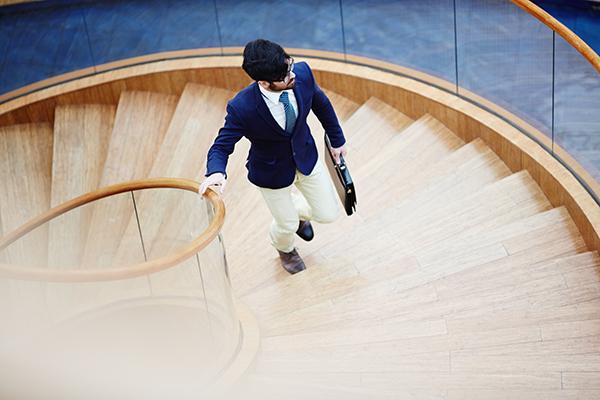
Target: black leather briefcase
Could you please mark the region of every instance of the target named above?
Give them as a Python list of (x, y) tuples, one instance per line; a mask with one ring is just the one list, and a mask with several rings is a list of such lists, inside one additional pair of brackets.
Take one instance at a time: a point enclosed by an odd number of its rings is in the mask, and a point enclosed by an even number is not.
[(325, 136), (325, 143), (326, 153), (325, 158), (328, 170), (333, 181), (340, 199), (348, 216), (352, 215), (356, 208), (356, 194), (355, 187), (344, 159), (340, 155), (340, 163), (336, 164), (332, 154), (330, 141), (326, 133)]

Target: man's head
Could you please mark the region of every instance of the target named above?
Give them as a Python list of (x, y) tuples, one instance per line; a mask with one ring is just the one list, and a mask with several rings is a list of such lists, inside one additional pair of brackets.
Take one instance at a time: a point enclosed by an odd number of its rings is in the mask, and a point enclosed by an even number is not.
[(275, 91), (279, 91), (293, 88), (295, 84), (294, 75), (292, 71), (293, 65), (293, 59), (278, 44), (262, 39), (257, 39), (247, 44), (243, 54), (244, 58), (242, 67), (248, 75), (262, 86), (269, 90)]

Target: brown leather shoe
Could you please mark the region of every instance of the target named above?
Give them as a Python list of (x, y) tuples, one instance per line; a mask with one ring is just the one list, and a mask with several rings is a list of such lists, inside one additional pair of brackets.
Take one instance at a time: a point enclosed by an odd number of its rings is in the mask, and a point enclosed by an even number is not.
[(298, 230), (296, 232), (297, 235), (301, 238), (306, 241), (311, 241), (314, 237), (314, 232), (312, 227), (310, 223), (310, 221), (300, 221)]
[(302, 271), (306, 269), (305, 265), (295, 249), (292, 252), (286, 253), (278, 250), (280, 258), (281, 263), (284, 269), (291, 274), (295, 274)]

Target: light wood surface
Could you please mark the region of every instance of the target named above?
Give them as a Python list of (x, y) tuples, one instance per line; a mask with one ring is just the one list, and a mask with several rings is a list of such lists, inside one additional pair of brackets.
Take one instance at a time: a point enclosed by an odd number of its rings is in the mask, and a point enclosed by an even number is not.
[[(467, 142), (479, 137), (497, 153), (514, 172), (526, 168), (554, 205), (564, 205), (568, 208), (590, 249), (597, 249), (599, 244), (598, 233), (600, 218), (597, 205), (564, 168), (542, 149), (509, 124), (456, 97), (421, 83), (370, 68), (316, 59), (307, 59), (311, 66), (320, 85), (360, 104), (375, 96), (413, 119), (417, 119), (429, 113)], [(55, 104), (103, 102), (110, 104), (117, 104), (119, 94), (123, 89), (144, 90), (148, 88), (165, 93), (181, 94), (186, 81), (207, 84), (234, 91), (240, 90), (250, 82), (239, 66), (242, 58), (234, 56), (164, 61), (112, 71), (54, 86), (0, 105), (0, 124), (7, 125), (30, 121), (53, 121)], [(532, 132), (533, 136), (544, 136), (539, 132)]]
[[(359, 194), (358, 211), (351, 217), (341, 216), (333, 225), (314, 224), (316, 235), (312, 242), (295, 241), (308, 269), (292, 277), (281, 268), (276, 252), (269, 245), (268, 228), (271, 218), (257, 190), (246, 182), (244, 164), (248, 144), (240, 141), (227, 172), (231, 183), (223, 197), (231, 211), (223, 230), (233, 291), (256, 315), (263, 340), (254, 367), (239, 398), (389, 398), (500, 398), (499, 391), (507, 398), (580, 398), (599, 394), (595, 382), (597, 370), (599, 303), (598, 253), (588, 251), (590, 232), (580, 228), (582, 218), (593, 222), (583, 210), (594, 212), (568, 176), (554, 161), (505, 123), (457, 99), (414, 82), (377, 71), (325, 61), (310, 60), (319, 80), (349, 97), (331, 96), (334, 107), (347, 110), (342, 118), (350, 149), (347, 157)], [(156, 287), (162, 295), (193, 289), (189, 281), (179, 283), (170, 276)], [(192, 115), (190, 103), (184, 102), (174, 114)], [(158, 156), (167, 172), (180, 163)], [(221, 295), (209, 287), (210, 301)], [(210, 248), (211, 257), (219, 256), (219, 248)], [(187, 147), (170, 144), (163, 151)], [(208, 275), (217, 272), (209, 261)], [(186, 123), (172, 121), (185, 130)], [(310, 122), (318, 132), (318, 121)], [(359, 116), (373, 120), (366, 124)]]
[[(0, 128), (0, 148), (3, 155), (0, 162), (0, 179), (1, 183), (0, 210), (1, 227), (5, 236), (50, 208), (50, 198), (53, 132), (51, 125), (43, 123), (20, 125)], [(50, 316), (47, 311), (43, 285), (39, 282), (28, 282), (4, 281), (3, 288), (10, 294), (7, 302), (2, 304), (0, 308), (8, 307), (8, 312), (20, 317), (13, 320), (16, 325), (15, 329), (28, 327), (36, 331), (50, 326)], [(19, 265), (29, 265), (33, 267), (44, 267), (48, 256), (48, 225), (41, 227), (4, 250), (3, 260)]]
[[(135, 92), (127, 91), (123, 93), (117, 109), (114, 126), (100, 184), (103, 187), (137, 179), (144, 179), (148, 177), (174, 112), (178, 100), (177, 96), (146, 92)], [(93, 266), (100, 267), (111, 266), (120, 242), (131, 216), (135, 214), (133, 199), (125, 194), (95, 204), (81, 264), (89, 267)], [(135, 252), (137, 256), (137, 263), (144, 261), (141, 243)]]
[[(115, 116), (115, 107), (108, 105), (67, 105), (57, 107), (54, 129), (54, 141), (52, 175), (51, 207), (55, 207), (70, 200), (99, 188)], [(59, 219), (54, 219), (50, 224), (48, 268), (79, 266), (90, 225), (92, 208), (88, 207), (68, 214)]]
[[(314, 224), (316, 235), (312, 242), (295, 242), (309, 269), (291, 277), (282, 271), (265, 234), (247, 235), (231, 239), (245, 248), (228, 251), (235, 293), (256, 313), (262, 337), (256, 368), (238, 398), (322, 398), (447, 398), (574, 398), (598, 394), (593, 382), (596, 363), (598, 304), (596, 300), (598, 253), (589, 251), (566, 207), (554, 207), (526, 169), (514, 174), (479, 138), (466, 144), (432, 116), (426, 115), (391, 136), (377, 155), (353, 170), (357, 188), (369, 188), (360, 199), (357, 213), (326, 226)], [(360, 134), (360, 143), (367, 143), (381, 131), (368, 125), (345, 123), (350, 144)], [(237, 225), (264, 226), (265, 233), (271, 217), (258, 208)], [(376, 158), (396, 173), (380, 176)], [(430, 161), (416, 168), (411, 163), (419, 165), (419, 154)], [(360, 160), (361, 145), (350, 150)], [(362, 106), (372, 111), (375, 99)], [(504, 392), (504, 397), (497, 397), (492, 390)], [(249, 199), (256, 195), (248, 188)], [(226, 230), (230, 236), (240, 232)]]

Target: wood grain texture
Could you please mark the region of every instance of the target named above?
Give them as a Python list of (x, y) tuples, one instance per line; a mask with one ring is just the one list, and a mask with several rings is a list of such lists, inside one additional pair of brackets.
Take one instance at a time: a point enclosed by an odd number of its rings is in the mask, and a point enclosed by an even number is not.
[[(53, 132), (50, 124), (27, 124), (0, 128), (0, 148), (3, 155), (0, 164), (1, 193), (0, 198), (0, 215), (4, 236), (50, 208), (50, 198)], [(27, 327), (33, 332), (39, 332), (49, 326), (51, 322), (46, 305), (43, 283), (37, 282), (21, 282), (12, 280), (4, 283), (4, 288), (10, 299), (7, 303), (3, 303), (2, 308), (11, 315), (17, 332), (20, 328)], [(45, 225), (30, 233), (6, 249), (4, 255), (6, 261), (19, 265), (27, 265), (40, 268), (45, 267), (48, 254), (48, 226)]]
[[(565, 205), (572, 214), (590, 249), (596, 249), (600, 244), (598, 229), (600, 225), (600, 213), (597, 206), (574, 178), (540, 147), (507, 123), (456, 97), (421, 83), (378, 70), (331, 61), (308, 59), (321, 86), (361, 104), (374, 96), (396, 108), (414, 120), (428, 113), (445, 125), (467, 142), (479, 137), (495, 151), (514, 172), (526, 168), (555, 206)], [(45, 89), (0, 105), (0, 125), (31, 121), (53, 121), (55, 104), (98, 102), (116, 104), (120, 91), (127, 89), (139, 89), (150, 87), (164, 93), (181, 94), (186, 82), (209, 83), (217, 87), (237, 91), (249, 83), (249, 79), (239, 67), (241, 60), (238, 56), (164, 61), (112, 71)], [(540, 132), (533, 132), (533, 136), (541, 136)]]
[[(102, 187), (138, 179), (147, 178), (152, 168), (153, 162), (161, 145), (177, 104), (178, 96), (146, 92), (128, 92), (123, 92), (122, 98), (118, 106), (113, 130), (100, 185)], [(98, 203), (94, 208), (82, 261), (83, 265), (111, 266), (121, 239), (134, 212), (134, 204), (132, 198), (126, 194)], [(138, 262), (144, 261), (141, 244), (137, 250)]]
[[(57, 107), (54, 130), (54, 139), (51, 206), (55, 207), (70, 200), (99, 188), (115, 116), (115, 107), (108, 105), (68, 105)], [(86, 207), (64, 215), (62, 218), (51, 221), (49, 225), (50, 233), (48, 264), (49, 268), (79, 266), (91, 220), (92, 207)]]

